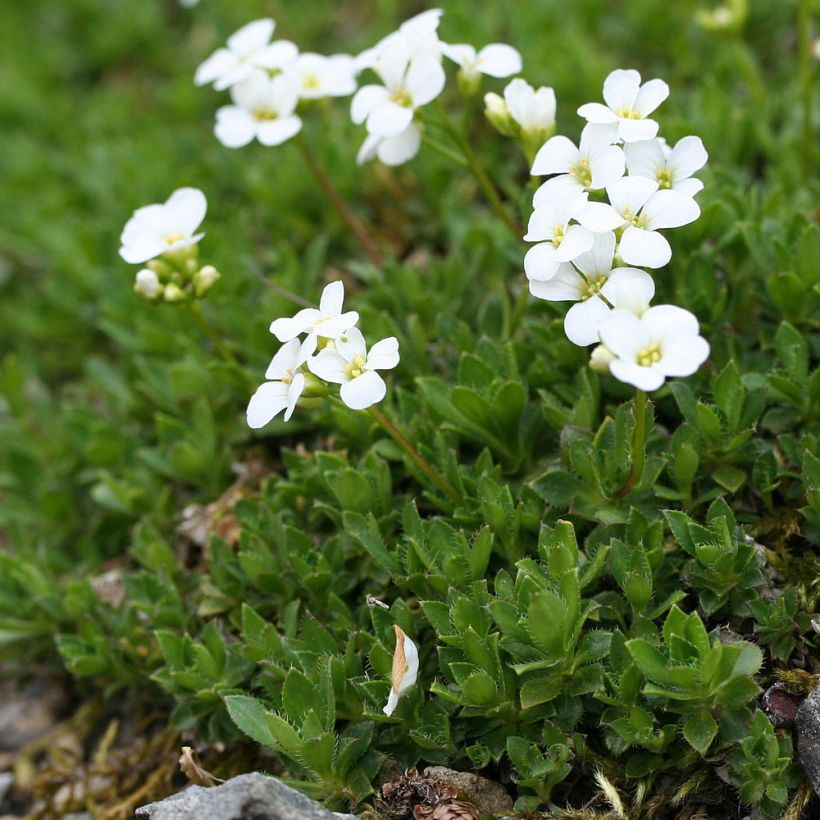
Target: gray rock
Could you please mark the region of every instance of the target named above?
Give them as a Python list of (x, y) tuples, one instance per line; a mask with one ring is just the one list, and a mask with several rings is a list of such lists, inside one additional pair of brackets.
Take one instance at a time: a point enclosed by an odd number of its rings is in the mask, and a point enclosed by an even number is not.
[(809, 695), (797, 711), (795, 719), (795, 723), (797, 734), (797, 742), (798, 756), (809, 778), (816, 793), (820, 796), (820, 686), (817, 686)]
[(256, 772), (236, 777), (219, 786), (206, 788), (194, 785), (181, 792), (164, 800), (136, 809), (136, 817), (152, 820), (228, 820), (355, 820), (354, 815), (331, 812), (303, 794), (287, 786), (275, 778)]
[(458, 790), (460, 799), (466, 800), (474, 804), (482, 814), (499, 815), (510, 811), (513, 807), (513, 800), (502, 785), (486, 778), (467, 772), (461, 772), (440, 766), (426, 768), (423, 775), (428, 778), (440, 781)]

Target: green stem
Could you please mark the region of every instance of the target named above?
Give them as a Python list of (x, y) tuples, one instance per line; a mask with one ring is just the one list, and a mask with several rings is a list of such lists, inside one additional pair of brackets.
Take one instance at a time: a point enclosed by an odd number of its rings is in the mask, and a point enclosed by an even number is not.
[(508, 338), (512, 337), (517, 329), (527, 307), (529, 299), (529, 288), (528, 283), (525, 283), (518, 295), (511, 317), (507, 334)]
[(304, 134), (300, 132), (297, 136), (296, 143), (307, 165), (339, 215), (362, 246), (369, 259), (377, 267), (381, 269), (384, 265), (384, 256), (371, 237), (362, 222), (355, 216), (327, 173), (322, 166), (311, 149)]
[(811, 0), (799, 0), (797, 25), (798, 31), (798, 41), (801, 107), (801, 154), (804, 173), (810, 175), (812, 166), (814, 144), (812, 122), (812, 100), (813, 96), (812, 79), (811, 28)]
[(520, 240), (525, 231), (510, 214), (504, 205), (495, 186), (487, 175), (467, 139), (451, 121), (438, 100), (436, 105), (442, 125), (463, 153), (468, 167), (471, 171), (491, 208), (499, 218), (507, 227), (516, 239)]
[(617, 490), (615, 497), (619, 499), (628, 495), (641, 480), (645, 464), (645, 453), (647, 433), (646, 424), (646, 412), (647, 396), (643, 390), (637, 389), (633, 406), (635, 418), (635, 425), (630, 450), (630, 455), (632, 464), (630, 473), (624, 484)]
[(435, 486), (451, 499), (456, 505), (460, 505), (462, 500), (460, 495), (418, 451), (405, 435), (401, 431), (378, 407), (372, 406), (368, 411), (374, 419), (394, 440), (408, 455), (412, 460), (432, 482)]
[(225, 361), (235, 366), (240, 367), (240, 363), (236, 356), (226, 347), (213, 327), (204, 316), (198, 302), (191, 302), (189, 305), (190, 312), (202, 333), (207, 337), (217, 351)]
[(463, 167), (467, 167), (467, 161), (462, 155), (457, 153), (434, 138), (424, 133), (422, 139), (424, 143), (444, 156), (451, 161)]

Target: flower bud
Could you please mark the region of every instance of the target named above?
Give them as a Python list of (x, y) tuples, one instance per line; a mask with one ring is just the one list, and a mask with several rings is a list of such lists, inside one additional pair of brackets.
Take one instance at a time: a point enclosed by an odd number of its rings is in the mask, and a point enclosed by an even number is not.
[(481, 74), (476, 71), (467, 72), (462, 67), (457, 74), (457, 82), (460, 93), (466, 97), (473, 97), (478, 93), (481, 83)]
[(135, 276), (134, 291), (147, 299), (152, 300), (157, 298), (162, 295), (163, 287), (155, 271), (147, 268), (143, 268)]
[(504, 98), (493, 92), (484, 95), (485, 109), (485, 116), (493, 127), (504, 136), (511, 137), (515, 135), (514, 124), (507, 103)]
[(164, 290), (164, 301), (171, 303), (176, 303), (186, 300), (186, 295), (184, 290), (174, 283), (169, 283)]
[(609, 364), (616, 358), (612, 352), (601, 343), (592, 351), (589, 364), (590, 368), (598, 373), (605, 374), (609, 372)]
[(196, 296), (201, 298), (208, 292), (221, 277), (216, 268), (210, 265), (206, 265), (196, 272), (193, 278), (193, 285)]
[(703, 9), (697, 12), (695, 19), (698, 25), (708, 31), (719, 32), (738, 31), (744, 25), (748, 12), (748, 5), (747, 0), (729, 0), (726, 4), (710, 9)]

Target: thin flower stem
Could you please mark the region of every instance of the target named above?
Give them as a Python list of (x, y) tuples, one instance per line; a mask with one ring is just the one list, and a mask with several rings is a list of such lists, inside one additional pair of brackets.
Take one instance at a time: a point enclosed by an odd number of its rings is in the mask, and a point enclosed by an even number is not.
[(491, 208), (512, 233), (516, 240), (520, 240), (525, 231), (510, 214), (504, 205), (495, 186), (487, 175), (468, 140), (451, 121), (438, 100), (436, 106), (442, 125), (463, 153), (468, 167), (471, 171)]
[(422, 139), (424, 143), (444, 156), (451, 161), (463, 167), (468, 167), (467, 161), (462, 155), (457, 153), (434, 138), (424, 133)]
[(516, 331), (525, 312), (529, 299), (529, 288), (528, 283), (524, 285), (519, 293), (513, 309), (507, 334), (508, 338), (512, 337)]
[(630, 450), (630, 455), (632, 464), (629, 476), (622, 486), (617, 490), (615, 497), (619, 499), (628, 495), (641, 480), (645, 464), (645, 452), (647, 432), (646, 425), (646, 412), (647, 396), (643, 390), (637, 389), (633, 406), (635, 418), (635, 423)]
[(362, 222), (356, 217), (311, 149), (305, 136), (300, 132), (296, 138), (296, 143), (307, 165), (335, 209), (362, 246), (371, 262), (378, 268), (383, 268), (385, 260), (384, 256), (371, 237)]
[(799, 68), (800, 84), (801, 116), (801, 154), (804, 171), (807, 175), (811, 173), (813, 161), (814, 139), (812, 124), (812, 104), (813, 100), (811, 38), (811, 0), (799, 0), (797, 25), (798, 33)]
[(224, 360), (234, 366), (241, 367), (240, 363), (236, 356), (224, 345), (217, 332), (204, 316), (201, 310), (198, 302), (191, 302), (189, 305), (190, 312), (202, 333), (207, 337), (214, 347)]
[(401, 431), (379, 408), (374, 406), (369, 408), (369, 412), (374, 419), (410, 457), (417, 466), (424, 472), (434, 485), (446, 495), (458, 506), (463, 502), (460, 495), (418, 451), (405, 435)]

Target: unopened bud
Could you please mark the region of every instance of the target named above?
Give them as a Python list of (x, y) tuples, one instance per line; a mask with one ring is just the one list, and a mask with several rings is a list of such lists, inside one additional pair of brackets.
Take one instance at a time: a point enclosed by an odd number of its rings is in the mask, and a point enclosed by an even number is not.
[(216, 268), (211, 265), (206, 265), (196, 272), (193, 278), (193, 284), (195, 293), (197, 297), (202, 297), (208, 292), (221, 277)]
[(600, 344), (592, 351), (589, 364), (590, 368), (595, 371), (602, 374), (608, 373), (610, 364), (616, 357), (611, 351), (602, 344)]
[(165, 301), (171, 303), (177, 303), (185, 300), (186, 296), (184, 290), (174, 283), (170, 283), (165, 287), (163, 296)]
[(457, 74), (457, 82), (460, 93), (466, 97), (473, 97), (478, 93), (481, 83), (481, 74), (476, 71), (467, 71), (462, 67)]
[(157, 275), (152, 269), (144, 268), (136, 274), (134, 286), (134, 291), (147, 299), (152, 300), (162, 295), (163, 288)]
[(505, 136), (510, 137), (514, 136), (515, 132), (514, 123), (510, 113), (509, 108), (505, 99), (496, 93), (491, 92), (484, 95), (485, 111), (485, 116), (493, 127), (500, 133)]

